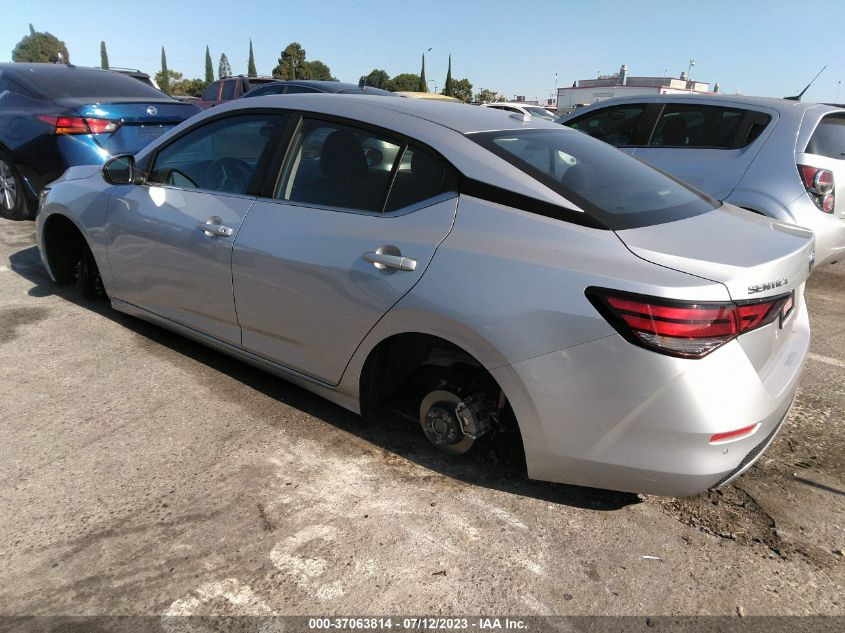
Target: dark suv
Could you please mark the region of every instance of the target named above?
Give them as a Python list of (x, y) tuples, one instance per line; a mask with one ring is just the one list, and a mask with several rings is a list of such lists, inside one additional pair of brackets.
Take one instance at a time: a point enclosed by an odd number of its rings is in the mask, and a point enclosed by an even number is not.
[(201, 99), (195, 103), (203, 109), (207, 109), (216, 105), (239, 98), (246, 93), (258, 86), (268, 83), (272, 83), (276, 81), (275, 79), (266, 77), (248, 77), (242, 75), (234, 77), (230, 77), (212, 82), (205, 91)]

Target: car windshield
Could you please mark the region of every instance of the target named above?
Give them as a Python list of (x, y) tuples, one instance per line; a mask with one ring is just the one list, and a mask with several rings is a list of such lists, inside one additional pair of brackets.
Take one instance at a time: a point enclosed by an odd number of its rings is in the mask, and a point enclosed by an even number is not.
[(551, 121), (554, 120), (554, 116), (548, 111), (541, 107), (525, 107), (525, 109), (531, 116)]
[(508, 130), (468, 134), (470, 138), (577, 205), (610, 229), (619, 230), (663, 223), (706, 213), (720, 206), (717, 201), (674, 178), (604, 143), (572, 130), (560, 129)]
[(34, 93), (42, 97), (51, 98), (85, 98), (95, 100), (103, 100), (111, 98), (136, 98), (144, 100), (153, 99), (158, 100), (167, 98), (162, 92), (135, 79), (117, 72), (60, 67), (56, 68), (42, 69), (26, 71), (15, 76)]

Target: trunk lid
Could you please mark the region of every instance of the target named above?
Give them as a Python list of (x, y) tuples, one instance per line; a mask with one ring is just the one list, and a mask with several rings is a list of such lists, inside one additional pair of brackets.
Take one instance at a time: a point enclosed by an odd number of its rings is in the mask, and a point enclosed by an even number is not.
[(733, 301), (753, 300), (786, 294), (800, 288), (809, 276), (814, 243), (813, 232), (793, 225), (785, 224), (727, 204), (711, 212), (673, 222), (617, 231), (617, 235), (633, 254), (649, 262), (724, 284)]
[(168, 98), (157, 100), (146, 100), (142, 102), (116, 99), (107, 103), (78, 103), (71, 105), (80, 116), (120, 122), (116, 130), (110, 133), (91, 134), (97, 143), (112, 155), (137, 152), (145, 146), (186, 119), (201, 111), (191, 104), (177, 102)]

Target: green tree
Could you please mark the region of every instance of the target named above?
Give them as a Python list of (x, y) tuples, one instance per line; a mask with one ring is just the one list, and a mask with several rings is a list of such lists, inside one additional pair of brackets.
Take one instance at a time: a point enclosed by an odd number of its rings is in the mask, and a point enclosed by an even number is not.
[(249, 77), (257, 77), (257, 71), (254, 58), (252, 42), (250, 38), (249, 47), (249, 52), (247, 73)]
[(278, 60), (278, 64), (272, 71), (272, 77), (285, 80), (290, 79), (295, 79), (298, 74), (297, 67), (300, 67), (305, 60), (306, 56), (306, 52), (298, 42), (291, 42), (282, 52)]
[(227, 57), (225, 53), (223, 53), (220, 58), (218, 66), (218, 79), (223, 79), (232, 76), (232, 70), (229, 62)]
[(17, 43), (12, 52), (12, 61), (18, 62), (70, 63), (70, 57), (65, 43), (49, 32), (36, 32), (30, 23), (30, 33)]
[(449, 56), (447, 74), (442, 94), (446, 96), (454, 96), (453, 91), (453, 80), (451, 70), (451, 53)]
[(300, 79), (306, 79), (326, 81), (337, 81), (337, 78), (332, 76), (330, 68), (323, 62), (319, 60), (304, 61), (299, 67), (297, 74)]
[(422, 61), (421, 72), (419, 76), (419, 83), (416, 91), (423, 92), (428, 92), (427, 83), (425, 73), (425, 53), (422, 56)]
[(101, 68), (106, 69), (110, 68), (107, 50), (105, 41), (101, 41), (100, 51), (101, 61)]
[[(161, 52), (161, 72), (156, 74), (157, 82), (161, 90), (166, 94), (171, 94), (170, 73), (167, 66), (166, 55), (164, 47), (162, 45)], [(159, 75), (161, 76), (161, 80), (158, 79)]]
[(196, 78), (194, 79), (185, 79), (180, 82), (174, 91), (174, 94), (188, 96), (201, 97), (208, 85), (203, 79)]
[(391, 82), (393, 91), (400, 91), (419, 92), (421, 76), (413, 73), (403, 73), (392, 78)]
[[(154, 79), (161, 89), (169, 94), (181, 94), (179, 91), (179, 85), (183, 77), (182, 73), (167, 69), (155, 73)], [(168, 90), (163, 89), (167, 85)]]
[(358, 83), (368, 86), (388, 90), (392, 90), (392, 82), (387, 72), (381, 69), (373, 69), (369, 74), (361, 77)]
[(494, 91), (484, 88), (480, 90), (480, 92), (475, 94), (474, 101), (484, 103), (488, 103), (495, 102), (501, 99), (501, 95)]
[(473, 96), (472, 89), (472, 85), (467, 78), (452, 81), (452, 92), (451, 96), (467, 103), (471, 101)]
[(209, 47), (207, 45), (206, 49), (205, 68), (205, 82), (210, 85), (214, 80), (214, 76), (212, 59), (210, 53)]

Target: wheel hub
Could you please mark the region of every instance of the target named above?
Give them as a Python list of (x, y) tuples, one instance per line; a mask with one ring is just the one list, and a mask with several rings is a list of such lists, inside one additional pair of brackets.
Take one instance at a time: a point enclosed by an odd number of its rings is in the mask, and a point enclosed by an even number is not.
[(11, 211), (15, 209), (17, 200), (17, 194), (15, 178), (8, 164), (4, 161), (0, 159), (0, 203), (7, 211)]
[(427, 439), (440, 450), (448, 454), (457, 455), (465, 453), (474, 443), (473, 438), (466, 436), (462, 430), (460, 421), (457, 416), (456, 408), (461, 401), (460, 397), (453, 393), (445, 390), (439, 390), (429, 393), (423, 400), (420, 407), (420, 424)]

